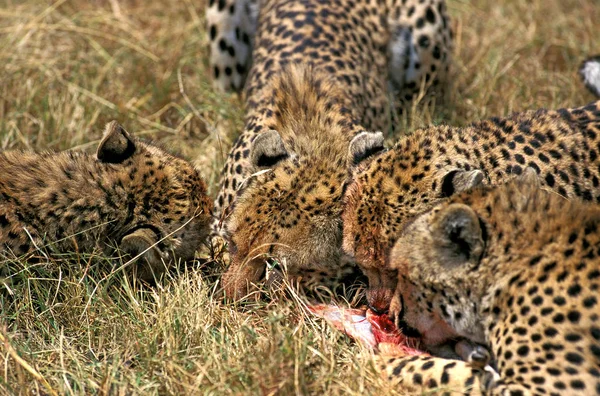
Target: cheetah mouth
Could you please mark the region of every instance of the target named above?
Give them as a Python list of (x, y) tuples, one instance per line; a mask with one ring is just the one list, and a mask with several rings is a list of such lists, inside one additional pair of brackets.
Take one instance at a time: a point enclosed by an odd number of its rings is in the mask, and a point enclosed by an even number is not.
[(405, 355), (416, 355), (427, 354), (423, 350), (419, 339), (405, 335), (389, 318), (387, 314), (377, 314), (366, 308), (360, 308), (356, 309), (339, 307), (334, 305), (319, 304), (317, 305), (308, 306), (308, 310), (316, 316), (322, 318), (333, 327), (343, 332), (351, 338), (362, 344), (372, 350), (384, 354)]

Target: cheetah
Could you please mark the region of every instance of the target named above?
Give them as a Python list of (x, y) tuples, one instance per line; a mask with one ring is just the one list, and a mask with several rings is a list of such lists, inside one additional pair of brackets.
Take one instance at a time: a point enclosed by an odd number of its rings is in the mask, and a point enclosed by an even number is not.
[(408, 389), (446, 391), (471, 390), (474, 394), (509, 395), (587, 395), (600, 393), (600, 312), (598, 303), (600, 282), (600, 208), (595, 204), (566, 199), (548, 188), (543, 188), (536, 169), (527, 167), (521, 175), (505, 184), (478, 187), (453, 196), (415, 219), (405, 227), (390, 253), (390, 267), (397, 272), (397, 283), (389, 314), (406, 333), (420, 338), (425, 346), (433, 346), (461, 338), (488, 347), (497, 370), (496, 376), (463, 362), (424, 356), (391, 358), (382, 363), (385, 375)]
[(416, 217), (454, 194), (482, 184), (502, 184), (515, 175), (520, 175), (526, 167), (532, 167), (539, 175), (543, 185), (564, 197), (600, 202), (600, 100), (586, 106), (568, 109), (527, 111), (504, 118), (493, 118), (461, 128), (446, 126), (433, 126), (415, 131), (412, 135), (402, 138), (389, 150), (362, 163), (357, 169), (345, 196), (343, 248), (346, 253), (353, 256), (369, 279), (368, 303), (375, 312), (386, 312), (396, 286), (394, 272), (389, 266), (389, 251), (405, 227)]
[[(217, 221), (214, 228), (228, 241), (231, 263), (221, 280), (225, 295), (234, 299), (244, 297), (265, 274), (267, 258), (284, 267), (290, 279), (302, 279), (303, 285), (320, 285), (339, 278), (354, 265), (341, 265), (342, 197), (350, 171), (359, 162), (383, 148), (383, 132), (391, 129), (390, 88), (402, 81), (402, 89), (418, 85), (416, 78), (425, 78), (437, 83), (443, 78), (450, 55), (450, 32), (444, 1), (383, 3), (370, 0), (341, 0), (333, 2), (320, 0), (273, 0), (257, 2), (212, 1), (207, 14), (216, 82), (226, 87), (240, 88), (250, 55), (252, 59), (245, 83), (246, 117), (244, 130), (234, 144), (223, 170), (221, 189), (215, 203)], [(255, 30), (237, 21), (252, 21), (254, 17), (246, 14), (259, 4)], [(417, 69), (396, 70), (400, 64)], [(415, 40), (422, 45), (418, 49), (413, 46)]]
[[(322, 6), (321, 12), (336, 14), (340, 12), (352, 13), (341, 23), (351, 21), (356, 25), (360, 25), (356, 18), (363, 18), (369, 15), (379, 16), (380, 20), (372, 20), (373, 25), (366, 25), (368, 35), (382, 31), (389, 36), (387, 48), (389, 71), (389, 82), (397, 94), (402, 94), (402, 101), (408, 101), (419, 91), (421, 83), (430, 84), (430, 88), (441, 90), (449, 69), (453, 35), (446, 11), (445, 1), (389, 0), (378, 2), (372, 0), (365, 2), (373, 7), (367, 10), (363, 8), (353, 11), (351, 7), (363, 1), (339, 1), (331, 3), (321, 1), (314, 3)], [(257, 0), (210, 0), (206, 15), (208, 28), (211, 72), (213, 76), (213, 84), (216, 89), (223, 92), (240, 92), (243, 88), (249, 71), (252, 65), (252, 52), (258, 28), (258, 19), (261, 1)], [(327, 34), (338, 34), (344, 27), (328, 26), (325, 33), (326, 26), (316, 25), (317, 32), (311, 35), (315, 39), (322, 38), (332, 40)], [(349, 42), (356, 45), (359, 39), (363, 45), (368, 46), (368, 42), (362, 38), (352, 38)], [(278, 18), (283, 19), (297, 16), (281, 14)], [(313, 59), (320, 57), (318, 53), (309, 55)], [(284, 34), (278, 34), (271, 39), (278, 39)]]
[(115, 253), (115, 247), (134, 258), (139, 257), (134, 269), (139, 278), (146, 280), (160, 274), (175, 257), (184, 260), (193, 259), (195, 251), (209, 233), (212, 214), (212, 201), (207, 195), (207, 188), (198, 171), (186, 161), (175, 157), (152, 145), (142, 142), (125, 131), (116, 121), (107, 125), (95, 156), (81, 152), (37, 153), (14, 151), (0, 153), (0, 244), (3, 258), (34, 257), (39, 249), (51, 252), (66, 253), (70, 252), (87, 253), (98, 251), (109, 255)]

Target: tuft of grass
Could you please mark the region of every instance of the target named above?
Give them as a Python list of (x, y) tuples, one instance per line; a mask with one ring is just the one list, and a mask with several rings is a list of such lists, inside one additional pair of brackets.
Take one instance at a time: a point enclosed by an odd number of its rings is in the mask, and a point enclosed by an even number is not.
[[(277, 299), (238, 307), (224, 304), (215, 296), (218, 286), (206, 265), (220, 268), (222, 262), (179, 268), (153, 287), (132, 283), (122, 272), (113, 272), (114, 263), (103, 257), (68, 257), (52, 261), (42, 257), (37, 264), (16, 259), (0, 261), (3, 279), (0, 283), (0, 394), (331, 394), (394, 393), (374, 369), (371, 353), (306, 314), (296, 300)], [(198, 164), (208, 182), (215, 195), (219, 174), (230, 146), (242, 127), (243, 110), (238, 96), (218, 94), (211, 88), (203, 1), (153, 2), (137, 0), (57, 0), (51, 1), (7, 0), (0, 9), (0, 150), (20, 149), (57, 150), (72, 148), (94, 151), (104, 124), (115, 118), (131, 132), (156, 141)], [(454, 28), (456, 48), (452, 84), (446, 103), (416, 109), (401, 125), (404, 133), (431, 123), (462, 125), (487, 117), (528, 109), (582, 105), (593, 99), (578, 80), (576, 69), (583, 58), (598, 52), (594, 24), (600, 17), (596, 0), (543, 0), (490, 2), (485, 0), (448, 0)]]
[(125, 275), (101, 271), (103, 257), (89, 257), (78, 267), (71, 257), (69, 270), (59, 270), (61, 262), (53, 262), (54, 270), (16, 261), (12, 265), (11, 285), (0, 296), (0, 307), (3, 313), (3, 326), (0, 330), (0, 354), (3, 364), (0, 386), (8, 393), (41, 392), (63, 394), (149, 394), (186, 394), (195, 393), (220, 394), (329, 393), (334, 394), (386, 388), (371, 366), (370, 354), (338, 332), (311, 318), (297, 299), (273, 299), (269, 302), (255, 302), (236, 307), (221, 303), (215, 296), (216, 284), (204, 277), (199, 269), (186, 267), (169, 275), (153, 287), (131, 283)]

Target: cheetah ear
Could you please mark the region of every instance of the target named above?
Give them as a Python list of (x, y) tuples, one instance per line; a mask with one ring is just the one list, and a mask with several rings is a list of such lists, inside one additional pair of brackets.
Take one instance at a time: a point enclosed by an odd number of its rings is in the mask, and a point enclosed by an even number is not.
[(349, 147), (348, 158), (349, 165), (352, 166), (358, 165), (363, 160), (375, 154), (384, 150), (384, 138), (382, 132), (368, 132), (364, 131), (355, 136), (350, 143)]
[(452, 170), (443, 177), (442, 184), (442, 197), (449, 197), (455, 194), (483, 184), (485, 177), (484, 173), (480, 170), (464, 171), (466, 170)]
[(531, 167), (526, 167), (522, 174), (520, 175), (516, 178), (517, 182), (524, 185), (528, 185), (538, 187), (541, 185), (540, 181), (539, 176), (535, 170)]
[(252, 165), (258, 168), (269, 168), (290, 156), (279, 133), (274, 130), (269, 130), (269, 131), (262, 133), (255, 138), (251, 146), (251, 161)]
[(440, 262), (445, 263), (446, 265), (454, 267), (467, 262), (475, 263), (479, 261), (484, 249), (484, 240), (482, 226), (478, 217), (474, 211), (468, 206), (460, 203), (455, 203), (449, 205), (438, 212), (434, 218), (432, 230), (434, 248), (441, 259)]
[(123, 162), (132, 156), (136, 149), (135, 144), (131, 136), (126, 132), (122, 126), (115, 121), (110, 121), (106, 126), (103, 138), (102, 139), (97, 150), (97, 157), (99, 161), (106, 163), (121, 163)]
[(144, 280), (151, 280), (154, 274), (158, 275), (163, 271), (164, 265), (162, 261), (162, 255), (160, 249), (156, 246), (157, 239), (156, 235), (150, 228), (141, 228), (123, 237), (119, 245), (119, 249), (133, 258), (139, 256), (134, 266), (137, 277)]
[(519, 211), (524, 210), (535, 195), (536, 191), (540, 188), (541, 184), (537, 173), (532, 167), (526, 167), (521, 175), (515, 177), (514, 182), (516, 183), (517, 189), (511, 198), (513, 202), (515, 209)]

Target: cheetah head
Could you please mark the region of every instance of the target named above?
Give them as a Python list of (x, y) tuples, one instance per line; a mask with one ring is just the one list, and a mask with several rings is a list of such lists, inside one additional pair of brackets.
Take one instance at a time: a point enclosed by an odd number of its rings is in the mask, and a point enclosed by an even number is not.
[[(477, 343), (485, 343), (483, 303), (488, 297), (491, 290), (499, 285), (506, 275), (515, 269), (523, 268), (526, 264), (508, 257), (507, 249), (513, 249), (527, 256), (527, 245), (532, 241), (525, 241), (520, 234), (527, 232), (514, 226), (512, 216), (523, 218), (524, 227), (533, 226), (528, 224), (528, 212), (535, 211), (533, 202), (550, 193), (540, 189), (535, 171), (529, 167), (525, 174), (506, 185), (478, 188), (458, 195), (418, 217), (405, 228), (390, 254), (390, 266), (397, 274), (397, 284), (390, 308), (390, 315), (408, 334), (421, 337), (426, 346), (439, 345), (458, 337), (465, 337)], [(533, 256), (540, 250), (535, 247)]]
[(432, 154), (428, 148), (413, 147), (412, 138), (406, 138), (393, 148), (386, 152), (364, 162), (358, 167), (345, 195), (346, 204), (343, 215), (343, 251), (354, 258), (369, 280), (367, 299), (372, 310), (383, 313), (387, 311), (396, 283), (394, 271), (389, 265), (389, 253), (394, 243), (404, 228), (417, 216), (429, 210), (435, 205), (452, 195), (483, 183), (485, 174), (479, 170), (462, 170), (450, 167), (436, 168), (430, 165)]
[(343, 194), (348, 175), (348, 168), (375, 152), (383, 148), (383, 134), (365, 132), (358, 135), (342, 150), (345, 154), (332, 161), (322, 159), (333, 157), (325, 152), (338, 148), (320, 147), (311, 152), (298, 154), (290, 150), (277, 131), (271, 130), (258, 136), (252, 143), (250, 160), (255, 173), (245, 184), (225, 222), (232, 264), (222, 279), (225, 294), (228, 298), (239, 299), (247, 295), (251, 288), (265, 273), (267, 260), (278, 263), (289, 278), (301, 280), (312, 275), (337, 279), (341, 256)]
[[(185, 261), (193, 258), (195, 252), (207, 234), (207, 229), (212, 209), (212, 203), (206, 193), (206, 186), (199, 173), (191, 164), (184, 160), (173, 156), (155, 146), (141, 141), (131, 135), (114, 120), (106, 126), (105, 132), (96, 153), (97, 161), (108, 168), (108, 189), (114, 189), (118, 195), (127, 196), (125, 220), (109, 226), (113, 228), (111, 233), (120, 250), (133, 259), (135, 271), (138, 277), (148, 280), (164, 271), (165, 267), (177, 258)], [(106, 191), (107, 198), (111, 197), (110, 191)]]

